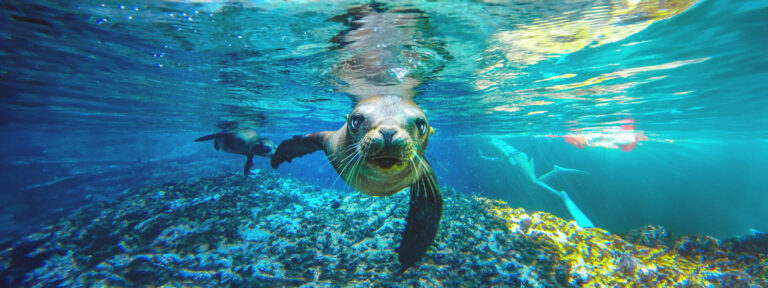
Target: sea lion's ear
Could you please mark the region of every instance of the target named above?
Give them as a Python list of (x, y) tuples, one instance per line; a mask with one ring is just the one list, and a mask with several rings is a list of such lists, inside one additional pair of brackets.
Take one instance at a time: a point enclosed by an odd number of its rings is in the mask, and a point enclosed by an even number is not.
[(332, 135), (333, 131), (324, 131), (315, 133), (295, 136), (291, 139), (285, 140), (280, 144), (271, 159), (271, 166), (276, 169), (282, 162), (289, 162), (294, 158), (302, 156), (323, 149), (324, 144), (328, 136)]
[(428, 248), (434, 240), (437, 234), (442, 213), (442, 200), (441, 193), (435, 179), (432, 169), (431, 168), (426, 172), (410, 188), (410, 206), (405, 229), (402, 233), (402, 238), (400, 246), (396, 250), (398, 254), (398, 259), (402, 267), (400, 272), (403, 272), (420, 260)]
[(432, 127), (430, 127), (429, 130), (429, 135), (435, 134), (436, 132), (436, 130)]

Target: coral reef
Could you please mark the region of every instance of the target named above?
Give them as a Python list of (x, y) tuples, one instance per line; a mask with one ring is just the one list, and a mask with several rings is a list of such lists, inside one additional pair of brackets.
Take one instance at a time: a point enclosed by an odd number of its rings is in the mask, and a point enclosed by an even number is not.
[(527, 214), (523, 209), (512, 209), (504, 203), (454, 191), (444, 187), (445, 207), (441, 230), (434, 245), (419, 265), (399, 274), (395, 251), (407, 211), (407, 192), (381, 198), (321, 188), (281, 177), (268, 170), (248, 179), (233, 174), (187, 183), (172, 183), (129, 190), (116, 201), (85, 206), (45, 230), (0, 247), (0, 286), (57, 287), (101, 286), (120, 287), (264, 287), (287, 286), (318, 287), (363, 287), (376, 286), (399, 287), (602, 287), (672, 287), (759, 287), (768, 285), (768, 256), (759, 240), (721, 241), (707, 236), (695, 236), (672, 239), (661, 228), (651, 227), (635, 232), (628, 241), (597, 228), (584, 228), (542, 212)]

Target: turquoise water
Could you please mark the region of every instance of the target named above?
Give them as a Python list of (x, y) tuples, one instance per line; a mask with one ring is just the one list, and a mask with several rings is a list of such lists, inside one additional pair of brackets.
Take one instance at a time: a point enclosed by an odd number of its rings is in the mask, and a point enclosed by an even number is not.
[[(352, 55), (373, 51), (395, 51), (396, 57), (384, 60), (383, 71), (398, 82), (397, 67), (420, 82), (410, 90), (436, 130), (426, 154), (441, 186), (502, 200), (530, 211), (546, 211), (569, 220), (572, 216), (561, 200), (526, 182), (488, 141), (498, 138), (535, 159), (535, 175), (542, 175), (556, 165), (588, 172), (555, 178), (549, 185), (565, 192), (596, 226), (618, 234), (645, 225), (660, 225), (677, 234), (698, 233), (724, 238), (747, 234), (750, 228), (768, 232), (768, 86), (768, 5), (763, 1), (534, 1), (532, 2), (461, 1), (443, 2), (399, 1), (377, 6), (382, 10), (415, 9), (416, 19), (395, 29), (420, 31), (411, 38), (382, 37), (388, 48), (359, 47), (332, 39), (354, 30), (347, 10), (365, 2), (259, 1), (196, 3), (185, 1), (100, 1), (54, 2), (4, 1), (0, 21), (0, 80), (2, 84), (0, 164), (3, 203), (0, 207), (0, 238), (3, 242), (34, 232), (87, 203), (110, 200), (122, 191), (146, 184), (173, 182), (242, 171), (242, 157), (215, 151), (209, 145), (192, 142), (201, 136), (236, 127), (248, 127), (277, 142), (297, 134), (338, 129), (354, 105), (349, 83), (334, 67)], [(327, 187), (349, 190), (320, 152), (278, 168), (280, 175)], [(645, 135), (631, 150), (569, 145), (562, 136), (624, 133), (631, 123), (630, 135)], [(256, 158), (254, 169), (271, 169), (266, 158)]]

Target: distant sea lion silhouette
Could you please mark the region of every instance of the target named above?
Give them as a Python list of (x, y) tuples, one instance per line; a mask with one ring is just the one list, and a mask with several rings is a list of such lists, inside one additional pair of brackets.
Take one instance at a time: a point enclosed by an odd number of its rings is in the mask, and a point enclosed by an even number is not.
[(230, 153), (245, 155), (247, 158), (244, 169), (244, 176), (248, 175), (253, 164), (252, 160), (254, 155), (267, 157), (271, 157), (274, 153), (276, 145), (271, 140), (260, 138), (256, 132), (250, 129), (240, 129), (232, 132), (223, 132), (201, 137), (194, 141), (198, 142), (210, 140), (214, 140), (214, 149)]

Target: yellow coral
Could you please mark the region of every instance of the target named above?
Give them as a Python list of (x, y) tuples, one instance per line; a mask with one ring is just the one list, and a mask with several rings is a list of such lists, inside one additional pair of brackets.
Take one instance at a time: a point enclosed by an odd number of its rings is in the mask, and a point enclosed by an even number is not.
[[(548, 213), (538, 212), (529, 215), (522, 209), (511, 209), (504, 202), (480, 198), (476, 198), (496, 217), (505, 221), (510, 232), (522, 234), (539, 244), (571, 271), (570, 277), (577, 277), (581, 279), (580, 285), (584, 287), (633, 287), (633, 284), (640, 283), (647, 287), (666, 287), (681, 284), (687, 284), (695, 287), (720, 286), (722, 280), (718, 276), (726, 272), (743, 271), (753, 263), (736, 261), (729, 257), (728, 251), (718, 251), (712, 255), (692, 257), (683, 255), (672, 247), (648, 247), (628, 242), (599, 228), (581, 228), (573, 221), (567, 222)], [(695, 240), (710, 247), (720, 247), (712, 237)], [(768, 256), (762, 254), (757, 256), (765, 270)]]

